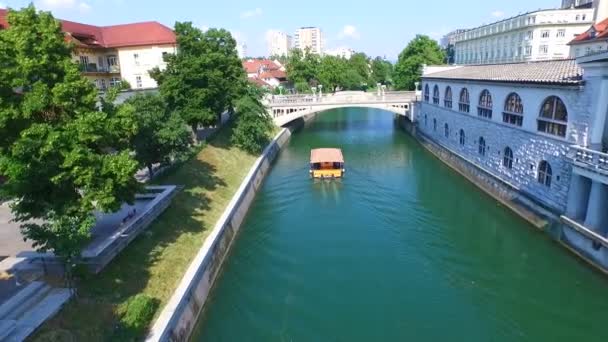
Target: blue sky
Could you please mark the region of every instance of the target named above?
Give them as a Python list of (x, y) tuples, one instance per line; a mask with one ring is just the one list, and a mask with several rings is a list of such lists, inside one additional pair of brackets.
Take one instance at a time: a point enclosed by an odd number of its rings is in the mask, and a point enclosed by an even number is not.
[[(339, 1), (333, 0), (279, 1), (262, 0), (252, 1), (223, 0), (217, 1), (178, 0), (168, 1), (144, 0), (33, 0), (37, 7), (50, 10), (59, 18), (99, 25), (106, 25), (155, 20), (172, 27), (175, 21), (190, 21), (201, 28), (220, 27), (230, 30), (237, 38), (247, 44), (249, 56), (266, 55), (265, 33), (270, 29), (282, 30), (291, 34), (297, 28), (303, 26), (318, 26), (322, 28), (327, 39), (327, 48), (348, 47), (374, 56), (381, 55), (393, 60), (416, 33), (426, 34), (436, 39), (453, 29), (471, 27), (539, 8), (558, 8), (562, 0), (517, 0), (503, 1), (473, 0), (446, 0), (424, 1), (390, 0)], [(28, 5), (32, 0), (0, 0), (0, 6), (18, 8)]]

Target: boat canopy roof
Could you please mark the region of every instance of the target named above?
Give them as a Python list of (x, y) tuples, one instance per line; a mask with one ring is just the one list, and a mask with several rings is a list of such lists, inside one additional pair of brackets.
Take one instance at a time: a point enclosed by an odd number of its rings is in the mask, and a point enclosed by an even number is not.
[(320, 148), (311, 150), (311, 158), (310, 162), (312, 163), (335, 162), (344, 163), (343, 155), (341, 150), (336, 148)]

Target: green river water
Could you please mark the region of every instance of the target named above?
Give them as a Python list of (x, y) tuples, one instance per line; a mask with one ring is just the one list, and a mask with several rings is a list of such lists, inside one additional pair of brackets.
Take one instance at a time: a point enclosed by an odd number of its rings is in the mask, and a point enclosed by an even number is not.
[[(577, 341), (608, 341), (608, 279), (574, 257), (565, 249), (484, 194), (428, 153), (412, 138), (395, 125), (392, 114), (380, 110), (350, 108), (322, 113), (304, 129), (294, 135), (280, 155), (256, 198), (213, 290), (193, 336), (192, 341)], [(343, 150), (347, 171), (344, 180), (322, 182), (309, 180), (308, 165), (310, 148), (339, 146)]]

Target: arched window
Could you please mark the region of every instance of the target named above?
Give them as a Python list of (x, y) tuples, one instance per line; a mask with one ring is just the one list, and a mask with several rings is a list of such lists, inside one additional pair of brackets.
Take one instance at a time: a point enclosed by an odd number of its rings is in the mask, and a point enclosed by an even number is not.
[(459, 111), (467, 113), (469, 113), (470, 108), (469, 93), (467, 89), (463, 88), (460, 93), (459, 102)]
[(449, 128), (449, 126), (446, 122), (444, 125), (444, 134), (446, 138), (449, 138), (450, 133)]
[(493, 108), (491, 93), (487, 90), (483, 90), (480, 96), (478, 106), (478, 116), (490, 119), (492, 118), (492, 106)]
[(519, 126), (523, 126), (523, 106), (522, 101), (519, 95), (515, 93), (511, 93), (507, 98), (505, 102), (504, 110), (503, 115), (503, 122), (513, 125)]
[(562, 100), (556, 96), (551, 96), (544, 101), (540, 111), (540, 114), (538, 120), (538, 131), (549, 134), (556, 135), (562, 137), (566, 137), (567, 123), (568, 117), (567, 110)]
[(509, 169), (512, 169), (513, 163), (513, 152), (510, 147), (506, 147), (504, 151), (503, 162), (503, 166)]
[(485, 139), (482, 137), (480, 137), (478, 143), (478, 152), (481, 156), (485, 156), (486, 152), (486, 146)]
[(466, 141), (466, 138), (465, 133), (463, 129), (461, 129), (459, 133), (459, 142), (461, 146), (464, 146)]
[(546, 186), (546, 187), (550, 187), (551, 186), (552, 176), (552, 169), (549, 163), (545, 160), (541, 161), (539, 165), (538, 176), (538, 182)]
[(439, 105), (440, 99), (439, 89), (437, 85), (435, 85), (433, 91), (433, 104), (438, 105)]
[(425, 102), (429, 102), (429, 88), (428, 84), (425, 85), (424, 94), (424, 100)]
[(434, 117), (433, 122), (433, 130), (436, 131), (437, 129), (437, 121)]
[(452, 107), (452, 91), (450, 86), (446, 87), (444, 99), (444, 106), (451, 109)]

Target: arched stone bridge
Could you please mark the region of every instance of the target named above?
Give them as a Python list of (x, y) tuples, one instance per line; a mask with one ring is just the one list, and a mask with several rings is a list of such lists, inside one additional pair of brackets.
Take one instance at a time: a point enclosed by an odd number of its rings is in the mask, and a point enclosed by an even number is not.
[(413, 122), (413, 104), (416, 99), (416, 92), (385, 92), (371, 93), (360, 91), (346, 91), (332, 94), (314, 95), (276, 95), (266, 98), (265, 103), (274, 122), (278, 126), (282, 126), (296, 119), (331, 109), (351, 107), (363, 107), (380, 109), (392, 112), (396, 114), (408, 117)]

